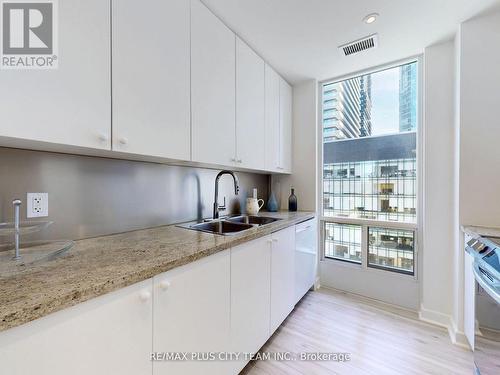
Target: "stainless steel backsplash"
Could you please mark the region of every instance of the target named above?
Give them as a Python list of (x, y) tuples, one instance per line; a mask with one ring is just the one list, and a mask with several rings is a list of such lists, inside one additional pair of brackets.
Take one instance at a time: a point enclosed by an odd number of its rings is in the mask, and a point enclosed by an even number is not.
[[(214, 179), (220, 170), (174, 166), (151, 163), (33, 151), (4, 148), (0, 148), (0, 222), (12, 221), (13, 215), (12, 199), (18, 198), (22, 199), (21, 220), (26, 220), (26, 193), (31, 192), (46, 192), (49, 196), (49, 217), (31, 220), (50, 220), (54, 222), (43, 234), (31, 238), (58, 239), (80, 239), (144, 228), (211, 217), (214, 197)], [(251, 195), (254, 187), (259, 190), (259, 197), (267, 201), (268, 175), (236, 172), (240, 182), (240, 193), (235, 197), (232, 176), (223, 176), (220, 182), (220, 203), (226, 197), (230, 213), (237, 213), (244, 209), (246, 198)]]

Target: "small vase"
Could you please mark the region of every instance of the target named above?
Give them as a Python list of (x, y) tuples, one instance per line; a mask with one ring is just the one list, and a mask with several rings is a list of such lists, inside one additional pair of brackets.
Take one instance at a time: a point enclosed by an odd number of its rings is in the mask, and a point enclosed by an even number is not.
[(274, 192), (271, 192), (270, 196), (267, 203), (267, 210), (270, 212), (277, 212), (278, 210), (278, 205)]
[(297, 211), (297, 198), (294, 193), (294, 188), (291, 188), (291, 193), (289, 197), (289, 203), (288, 207), (289, 211), (293, 211), (291, 212)]

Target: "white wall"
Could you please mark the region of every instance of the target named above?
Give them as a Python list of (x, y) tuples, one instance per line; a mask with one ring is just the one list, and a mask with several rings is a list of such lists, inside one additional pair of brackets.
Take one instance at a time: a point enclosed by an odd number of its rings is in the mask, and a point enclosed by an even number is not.
[(460, 38), (461, 43), (460, 82), (460, 220), (462, 224), (469, 224), (500, 227), (500, 176), (498, 172), (500, 164), (500, 149), (499, 145), (500, 131), (500, 118), (498, 114), (500, 103), (500, 11), (464, 22), (461, 26)]
[[(331, 262), (320, 262), (321, 284), (367, 295), (366, 289), (372, 297), (403, 306), (420, 310), (420, 318), (448, 327), (452, 340), (460, 344), (466, 343), (463, 333), (464, 287), (464, 263), (463, 236), (459, 226), (466, 224), (500, 227), (500, 175), (497, 171), (500, 164), (500, 119), (497, 114), (500, 100), (500, 13), (498, 11), (463, 22), (455, 39), (425, 48), (424, 65), (424, 107), (423, 160), (424, 165), (423, 184), (424, 188), (423, 205), (423, 234), (421, 248), (420, 286), (395, 279), (393, 283), (410, 291), (404, 300), (392, 300), (378, 274)], [(299, 164), (292, 177), (281, 178), (282, 202), (285, 209), (290, 183), (296, 185), (301, 200), (301, 190), (306, 193), (301, 209), (315, 208), (313, 196), (315, 192), (311, 188), (312, 171), (308, 169), (315, 163), (309, 159), (309, 154), (315, 146), (308, 137), (304, 144), (299, 124), (294, 141), (294, 169)], [(307, 112), (307, 118), (316, 117), (316, 92), (316, 84), (312, 81), (294, 88), (294, 121), (303, 123)], [(364, 272), (363, 278), (357, 277), (356, 272)], [(303, 157), (308, 158), (302, 165)], [(302, 176), (309, 176), (303, 181)]]
[(326, 259), (321, 261), (319, 266), (320, 276), (320, 282), (322, 286), (329, 287), (372, 298), (387, 303), (402, 307), (413, 311), (417, 311), (419, 306), (419, 282), (412, 277), (382, 270), (379, 270), (358, 265)]
[(500, 119), (497, 114), (500, 103), (500, 34), (500, 10), (474, 18), (462, 23), (457, 38), (458, 73), (457, 80), (459, 91), (457, 98), (458, 109), (456, 123), (456, 137), (459, 143), (459, 161), (458, 178), (459, 184), (457, 222), (455, 229), (456, 240), (453, 320), (458, 341), (464, 341), (463, 334), (464, 266), (463, 236), (457, 227), (461, 225), (472, 225), (494, 227), (500, 227), (500, 175), (498, 171), (500, 164), (500, 150), (498, 143), (500, 136)]
[(459, 210), (460, 208), (460, 199), (459, 195), (460, 191), (460, 72), (461, 50), (461, 33), (460, 27), (454, 41), (455, 49), (455, 62), (454, 66), (455, 70), (454, 110), (454, 132), (453, 134), (455, 147), (454, 152), (454, 158), (455, 162), (454, 169), (454, 183), (455, 189), (453, 193), (453, 207), (452, 207), (454, 219), (453, 230), (453, 244), (454, 248), (453, 265), (453, 284), (452, 293), (453, 299), (452, 322), (450, 332), (451, 339), (456, 343), (456, 338), (459, 331), (464, 331), (457, 328), (463, 326), (463, 295), (464, 287), (462, 270), (464, 266), (463, 241), (460, 226)]
[(420, 317), (448, 327), (452, 341), (466, 346), (464, 332), (464, 263), (463, 234), (460, 229), (461, 225), (471, 225), (500, 227), (500, 174), (496, 173), (500, 164), (500, 150), (498, 146), (500, 135), (500, 120), (495, 112), (500, 103), (500, 50), (500, 12), (497, 11), (462, 22), (454, 41), (428, 47), (425, 51), (426, 64), (425, 152), (425, 176), (423, 266)]
[(500, 227), (500, 174), (496, 173), (500, 164), (500, 150), (498, 146), (500, 135), (500, 120), (495, 112), (500, 104), (500, 50), (500, 12), (497, 11), (468, 20), (461, 24), (455, 40), (426, 48), (425, 53), (426, 82), (425, 97), (425, 169), (424, 228), (421, 303), (420, 317), (448, 327), (452, 341), (466, 346), (464, 332), (464, 262), (463, 235), (460, 229), (461, 225), (471, 225)]
[(290, 187), (293, 186), (298, 200), (298, 210), (316, 211), (317, 191), (317, 167), (316, 163), (317, 147), (317, 92), (318, 84), (316, 80), (309, 80), (293, 86), (293, 124), (292, 171), (293, 175), (287, 176), (273, 176), (272, 181), (274, 187), (279, 185), (280, 191), (276, 192), (281, 201), (281, 209), (288, 209), (288, 198), (290, 194)]
[(455, 246), (453, 229), (454, 221), (454, 189), (455, 140), (453, 136), (454, 130), (454, 112), (455, 50), (454, 39), (446, 42), (426, 47), (424, 54), (424, 114), (423, 147), (423, 233), (421, 251), (421, 292), (420, 319), (450, 327), (453, 304), (453, 263), (449, 260), (453, 259)]

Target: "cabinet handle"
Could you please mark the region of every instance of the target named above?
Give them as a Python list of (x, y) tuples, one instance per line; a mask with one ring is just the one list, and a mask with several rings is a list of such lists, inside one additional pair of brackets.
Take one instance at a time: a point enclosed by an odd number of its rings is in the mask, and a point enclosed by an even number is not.
[(236, 162), (236, 158), (231, 158), (230, 161), (232, 162)]
[(271, 239), (270, 239), (266, 241), (270, 244), (272, 244), (273, 240)]
[(124, 145), (128, 144), (128, 139), (124, 137), (122, 138), (120, 138), (119, 141), (120, 144)]
[(305, 231), (311, 228), (312, 226), (310, 225), (308, 226), (307, 226), (303, 228), (297, 230), (296, 233), (300, 233)]
[(272, 241), (274, 242), (278, 242), (278, 239), (273, 238)]
[(170, 282), (166, 280), (164, 280), (159, 283), (160, 290), (161, 288), (164, 291), (168, 290), (170, 286)]
[(149, 291), (145, 290), (144, 290), (140, 292), (139, 297), (142, 302), (147, 302), (151, 297), (151, 293)]
[(242, 163), (242, 159), (237, 159), (238, 164), (239, 163)]
[(98, 137), (101, 142), (107, 142), (108, 140), (108, 136), (105, 134), (103, 133), (98, 136), (100, 137)]

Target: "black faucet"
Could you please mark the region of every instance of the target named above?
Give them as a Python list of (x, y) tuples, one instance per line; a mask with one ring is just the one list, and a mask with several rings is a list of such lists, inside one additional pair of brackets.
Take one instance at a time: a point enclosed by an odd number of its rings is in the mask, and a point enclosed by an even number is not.
[(238, 195), (239, 191), (239, 182), (237, 177), (234, 173), (234, 172), (227, 170), (223, 170), (216, 176), (215, 183), (215, 195), (213, 209), (213, 219), (215, 219), (219, 218), (219, 211), (222, 210), (226, 210), (225, 199), (224, 197), (224, 204), (221, 206), (219, 206), (218, 201), (218, 189), (219, 181), (222, 175), (227, 174), (231, 175), (233, 177), (234, 183), (235, 194)]

